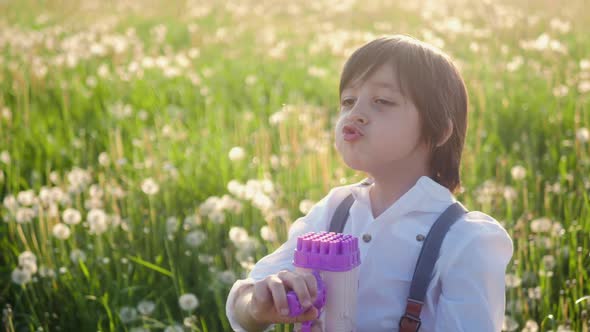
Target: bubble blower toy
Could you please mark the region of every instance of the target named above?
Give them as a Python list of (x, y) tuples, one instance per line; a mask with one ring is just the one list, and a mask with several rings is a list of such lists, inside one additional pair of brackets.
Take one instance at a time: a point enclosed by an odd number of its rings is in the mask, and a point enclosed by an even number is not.
[[(318, 310), (318, 318), (326, 332), (349, 332), (356, 331), (356, 314), (357, 294), (359, 279), (360, 254), (357, 237), (331, 232), (310, 232), (297, 237), (297, 247), (294, 253), (293, 264), (297, 272), (310, 272), (316, 277), (318, 288), (317, 298), (313, 304)], [(288, 291), (287, 298), (291, 317), (301, 315), (306, 310), (301, 306), (295, 291)], [(301, 324), (301, 332), (310, 332), (313, 321), (308, 321)]]

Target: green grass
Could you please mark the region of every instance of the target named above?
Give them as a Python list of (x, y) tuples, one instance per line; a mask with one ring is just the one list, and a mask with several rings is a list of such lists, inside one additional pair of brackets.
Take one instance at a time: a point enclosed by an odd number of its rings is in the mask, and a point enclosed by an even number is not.
[[(365, 42), (383, 33), (406, 33), (432, 43), (444, 42), (443, 49), (457, 59), (469, 90), (471, 111), (462, 169), (463, 190), (458, 196), (470, 209), (486, 211), (504, 224), (514, 241), (515, 253), (506, 275), (518, 281), (507, 288), (507, 330), (520, 331), (534, 320), (542, 331), (557, 330), (588, 331), (590, 248), (590, 143), (579, 137), (590, 125), (590, 64), (589, 16), (580, 0), (561, 8), (550, 2), (487, 3), (463, 4), (457, 1), (407, 9), (369, 0), (340, 10), (327, 2), (294, 3), (248, 1), (232, 6), (216, 2), (128, 2), (127, 6), (116, 2), (24, 1), (0, 3), (0, 197), (6, 202), (28, 189), (41, 201), (31, 203), (38, 210), (30, 222), (18, 223), (14, 211), (3, 205), (0, 211), (0, 302), (6, 331), (126, 331), (136, 326), (158, 330), (170, 325), (187, 323), (195, 331), (229, 331), (224, 302), (234, 279), (246, 276), (248, 266), (279, 246), (292, 222), (302, 214), (298, 205), (304, 200), (318, 201), (334, 186), (359, 180), (363, 176), (346, 168), (331, 145), (331, 130), (336, 115), (339, 75), (345, 57)], [(275, 187), (265, 193), (272, 204), (265, 209), (227, 189), (229, 182), (267, 179)], [(37, 269), (31, 281), (20, 286), (10, 276), (19, 265), (18, 255), (27, 250), (35, 254)], [(72, 235), (61, 241), (51, 233), (67, 208), (78, 209), (83, 223), (69, 226)], [(122, 307), (136, 307), (142, 299), (155, 302), (155, 311), (127, 323), (120, 314)], [(107, 231), (90, 235), (87, 215), (93, 206), (109, 215)], [(177, 299), (184, 293), (195, 294), (200, 304), (193, 310), (181, 310)], [(527, 49), (522, 42), (536, 40), (544, 33), (554, 41), (547, 49)], [(72, 191), (68, 177), (77, 167), (88, 173), (88, 180)], [(246, 243), (234, 243), (229, 236), (231, 227), (241, 227), (249, 234)], [(154, 195), (145, 194), (140, 186), (149, 177), (160, 186)], [(266, 241), (259, 232), (264, 225), (277, 233), (277, 241)], [(228, 151), (237, 146), (244, 148), (245, 159), (230, 160)], [(539, 231), (535, 226), (540, 218), (549, 218), (553, 231)], [(224, 202), (205, 212), (206, 199), (226, 196)], [(519, 180), (510, 175), (515, 166), (524, 166), (527, 176)], [(84, 251), (86, 259), (75, 261), (69, 257), (74, 248)], [(195, 236), (197, 230), (206, 235), (198, 245), (186, 242)], [(287, 119), (275, 125), (269, 121), (280, 110)], [(63, 193), (45, 196), (43, 188), (60, 188)], [(173, 216), (179, 223), (173, 228), (168, 220)], [(447, 24), (453, 16), (463, 24)], [(158, 41), (160, 27), (168, 30)]]

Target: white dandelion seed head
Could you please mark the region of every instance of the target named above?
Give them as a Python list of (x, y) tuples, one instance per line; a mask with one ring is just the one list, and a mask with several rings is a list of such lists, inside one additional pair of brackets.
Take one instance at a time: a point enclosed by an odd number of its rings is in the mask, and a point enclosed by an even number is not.
[(230, 270), (224, 270), (226, 271), (219, 272), (218, 275), (218, 279), (223, 283), (227, 285), (232, 285), (237, 279), (237, 278), (234, 272)]
[(119, 316), (122, 322), (125, 323), (129, 323), (134, 321), (137, 320), (138, 316), (137, 311), (136, 309), (128, 306), (124, 306), (119, 309)]
[(89, 233), (99, 235), (106, 231), (108, 227), (108, 218), (106, 214), (103, 210), (99, 209), (91, 209), (87, 215), (87, 221), (89, 225)]
[(61, 202), (65, 199), (68, 198), (64, 192), (60, 187), (52, 187), (50, 190), (52, 198), (51, 202)]
[(150, 195), (155, 195), (159, 190), (159, 185), (151, 178), (147, 178), (142, 182), (141, 187), (142, 190), (145, 194)]
[(199, 302), (197, 298), (194, 294), (190, 293), (187, 293), (180, 296), (178, 301), (181, 309), (187, 311), (191, 311), (197, 308), (199, 304)]
[(14, 213), (18, 208), (18, 202), (14, 195), (8, 195), (4, 197), (3, 202), (4, 207), (5, 207), (10, 211)]
[(590, 131), (589, 129), (584, 127), (585, 128), (579, 128), (576, 132), (576, 139), (581, 143), (587, 143), (590, 139)]
[(31, 222), (36, 215), (36, 211), (30, 208), (18, 208), (16, 212), (16, 217), (15, 215), (16, 222), (22, 224)]
[(507, 186), (505, 187), (504, 188), (503, 195), (507, 202), (508, 201), (514, 201), (517, 197), (518, 196), (517, 192), (513, 187)]
[(69, 191), (72, 192), (79, 193), (83, 191), (86, 186), (90, 183), (91, 179), (89, 172), (80, 168), (74, 168), (67, 174), (67, 178), (69, 183)]
[(75, 225), (80, 223), (81, 221), (81, 215), (79, 211), (75, 209), (71, 208), (67, 208), (62, 214), (62, 219), (64, 223), (71, 225)]
[(306, 215), (310, 212), (312, 207), (314, 206), (315, 202), (312, 202), (314, 201), (307, 199), (305, 199), (300, 202), (299, 207), (300, 212)]
[(228, 183), (227, 188), (230, 193), (240, 199), (244, 199), (244, 187), (239, 181), (235, 180), (230, 180)]
[(246, 154), (244, 149), (241, 147), (237, 146), (232, 148), (231, 148), (228, 155), (230, 160), (236, 162), (236, 161), (240, 161), (244, 159)]
[(552, 227), (552, 222), (549, 218), (545, 217), (541, 217), (543, 218), (538, 218), (531, 221), (530, 227), (532, 232), (537, 233), (545, 233), (550, 231)]
[(551, 233), (556, 236), (560, 236), (564, 234), (565, 234), (565, 230), (560, 222), (556, 221), (554, 221), (552, 225)]
[(19, 253), (18, 260), (20, 265), (22, 265), (27, 262), (37, 263), (37, 259), (35, 255), (30, 251), (25, 251), (20, 254)]
[(22, 269), (27, 271), (32, 275), (36, 273), (37, 273), (38, 268), (36, 262), (29, 261), (25, 261), (20, 266)]
[(31, 281), (31, 274), (28, 270), (17, 267), (13, 270), (11, 274), (11, 278), (13, 282), (19, 285), (23, 285)]
[(557, 332), (573, 332), (575, 331), (571, 329), (569, 325), (558, 325), (557, 330)]
[(11, 163), (11, 159), (10, 155), (8, 151), (4, 151), (0, 152), (0, 162), (1, 160), (4, 164), (9, 165)]
[(275, 232), (267, 225), (264, 225), (260, 230), (260, 232), (261, 238), (265, 240), (266, 241), (272, 242), (277, 240), (277, 237)]
[(51, 278), (55, 277), (56, 274), (54, 270), (44, 265), (41, 265), (39, 268), (39, 275), (42, 277), (51, 277)]
[(98, 157), (98, 161), (100, 165), (104, 166), (108, 166), (110, 164), (110, 160), (109, 155), (105, 152), (101, 152)]
[(89, 191), (89, 196), (93, 198), (100, 198), (103, 196), (104, 192), (100, 186), (96, 184), (94, 184), (90, 186)]
[(242, 245), (244, 243), (248, 241), (249, 237), (247, 231), (243, 228), (238, 226), (234, 226), (230, 228), (229, 233), (229, 237), (232, 242), (238, 247)]
[(549, 270), (551, 270), (555, 267), (556, 263), (555, 257), (552, 255), (544, 255), (542, 259), (544, 267)]
[(12, 117), (12, 113), (10, 109), (8, 107), (4, 106), (0, 111), (0, 116), (5, 119), (8, 120), (10, 120)]
[(190, 246), (191, 247), (196, 248), (200, 246), (204, 241), (206, 239), (206, 235), (203, 231), (199, 230), (194, 230), (186, 235), (185, 240), (186, 244)]
[(58, 172), (54, 171), (52, 171), (51, 173), (50, 171), (49, 178), (50, 182), (54, 184), (58, 184), (59, 180), (60, 182), (60, 177)]
[(288, 114), (286, 112), (280, 111), (278, 111), (274, 113), (269, 117), (269, 123), (274, 126), (284, 122), (287, 118)]
[(55, 237), (61, 240), (65, 240), (69, 238), (71, 234), (71, 233), (70, 229), (64, 224), (62, 223), (58, 223), (53, 226), (52, 232)]
[(505, 315), (502, 327), (502, 331), (513, 332), (514, 330), (515, 332), (518, 327), (519, 326), (516, 320), (511, 317), (507, 315)]
[(155, 303), (152, 301), (147, 300), (143, 300), (138, 303), (137, 308), (138, 312), (142, 315), (148, 316), (148, 315), (152, 314), (155, 309)]
[(570, 89), (566, 86), (564, 85), (561, 85), (554, 87), (552, 90), (553, 95), (556, 97), (564, 97), (568, 94), (569, 90)]
[(521, 284), (521, 278), (514, 274), (506, 274), (505, 277), (505, 283), (507, 288), (515, 288), (520, 286)]
[(227, 195), (223, 195), (219, 201), (219, 210), (224, 210), (229, 211), (235, 213), (240, 213), (242, 209), (242, 204), (238, 201), (234, 199), (230, 196), (226, 194)]
[(87, 257), (85, 252), (79, 249), (73, 249), (70, 253), (70, 257), (71, 261), (75, 264), (77, 264), (80, 260), (84, 262), (84, 260), (85, 262)]
[(50, 205), (52, 203), (57, 201), (53, 195), (52, 189), (51, 189), (47, 187), (42, 187), (39, 192), (39, 198), (42, 203), (46, 206)]
[(528, 297), (533, 300), (537, 300), (541, 299), (542, 293), (540, 286), (539, 286), (532, 288), (528, 288)]
[(246, 259), (248, 260), (240, 261), (241, 268), (242, 267), (245, 271), (247, 276), (254, 267), (255, 263), (254, 265), (253, 259)]
[(274, 203), (270, 197), (263, 193), (259, 192), (253, 197), (252, 202), (252, 204), (258, 208), (262, 211), (268, 211), (272, 209), (274, 205)]
[(514, 180), (521, 180), (525, 178), (526, 174), (526, 170), (523, 166), (519, 165), (515, 165), (517, 166), (512, 167), (511, 171), (511, 175)]
[(35, 204), (36, 202), (36, 198), (35, 194), (33, 190), (25, 190), (27, 191), (22, 191), (17, 194), (17, 199), (20, 205), (23, 206), (31, 206)]
[(205, 202), (201, 203), (199, 207), (199, 214), (202, 216), (206, 216), (218, 209), (218, 204), (219, 198), (215, 196), (211, 196), (206, 199)]
[(260, 181), (260, 184), (262, 188), (262, 191), (267, 194), (273, 194), (275, 191), (275, 186), (271, 180), (267, 179), (264, 179)]
[(580, 82), (579, 82), (577, 87), (580, 94), (584, 94), (588, 92), (590, 92), (590, 80), (584, 80)]

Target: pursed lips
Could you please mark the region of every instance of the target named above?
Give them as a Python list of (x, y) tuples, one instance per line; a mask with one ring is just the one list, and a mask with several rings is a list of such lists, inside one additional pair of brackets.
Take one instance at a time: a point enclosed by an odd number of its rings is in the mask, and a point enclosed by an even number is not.
[(343, 137), (345, 141), (353, 141), (365, 135), (363, 133), (358, 127), (348, 124), (350, 125), (347, 125), (343, 126), (342, 131)]

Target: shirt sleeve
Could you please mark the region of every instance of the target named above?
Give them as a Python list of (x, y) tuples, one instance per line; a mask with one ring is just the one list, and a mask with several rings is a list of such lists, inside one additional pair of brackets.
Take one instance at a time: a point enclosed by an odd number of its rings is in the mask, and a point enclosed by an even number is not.
[(513, 244), (511, 239), (504, 229), (498, 224), (493, 227), (489, 224), (482, 227), (482, 231), (466, 241), (464, 245), (454, 251), (455, 255), (448, 262), (444, 271), (441, 271), (441, 292), (436, 312), (435, 331), (470, 331), (497, 332), (501, 331), (504, 318), (505, 304), (505, 274), (506, 268), (513, 254)]
[[(237, 280), (232, 287), (228, 295), (226, 303), (226, 315), (233, 330), (236, 331), (246, 331), (243, 327), (238, 324), (233, 308), (237, 295), (242, 287), (253, 284), (257, 281), (263, 279), (269, 275), (275, 274), (284, 269), (293, 271), (294, 267), (292, 264), (294, 250), (296, 247), (297, 237), (311, 231), (325, 230), (326, 226), (326, 218), (328, 211), (327, 203), (329, 195), (314, 205), (307, 215), (296, 220), (291, 226), (288, 233), (288, 240), (272, 253), (264, 257), (256, 263), (246, 279)], [(270, 325), (269, 329), (274, 327)]]

